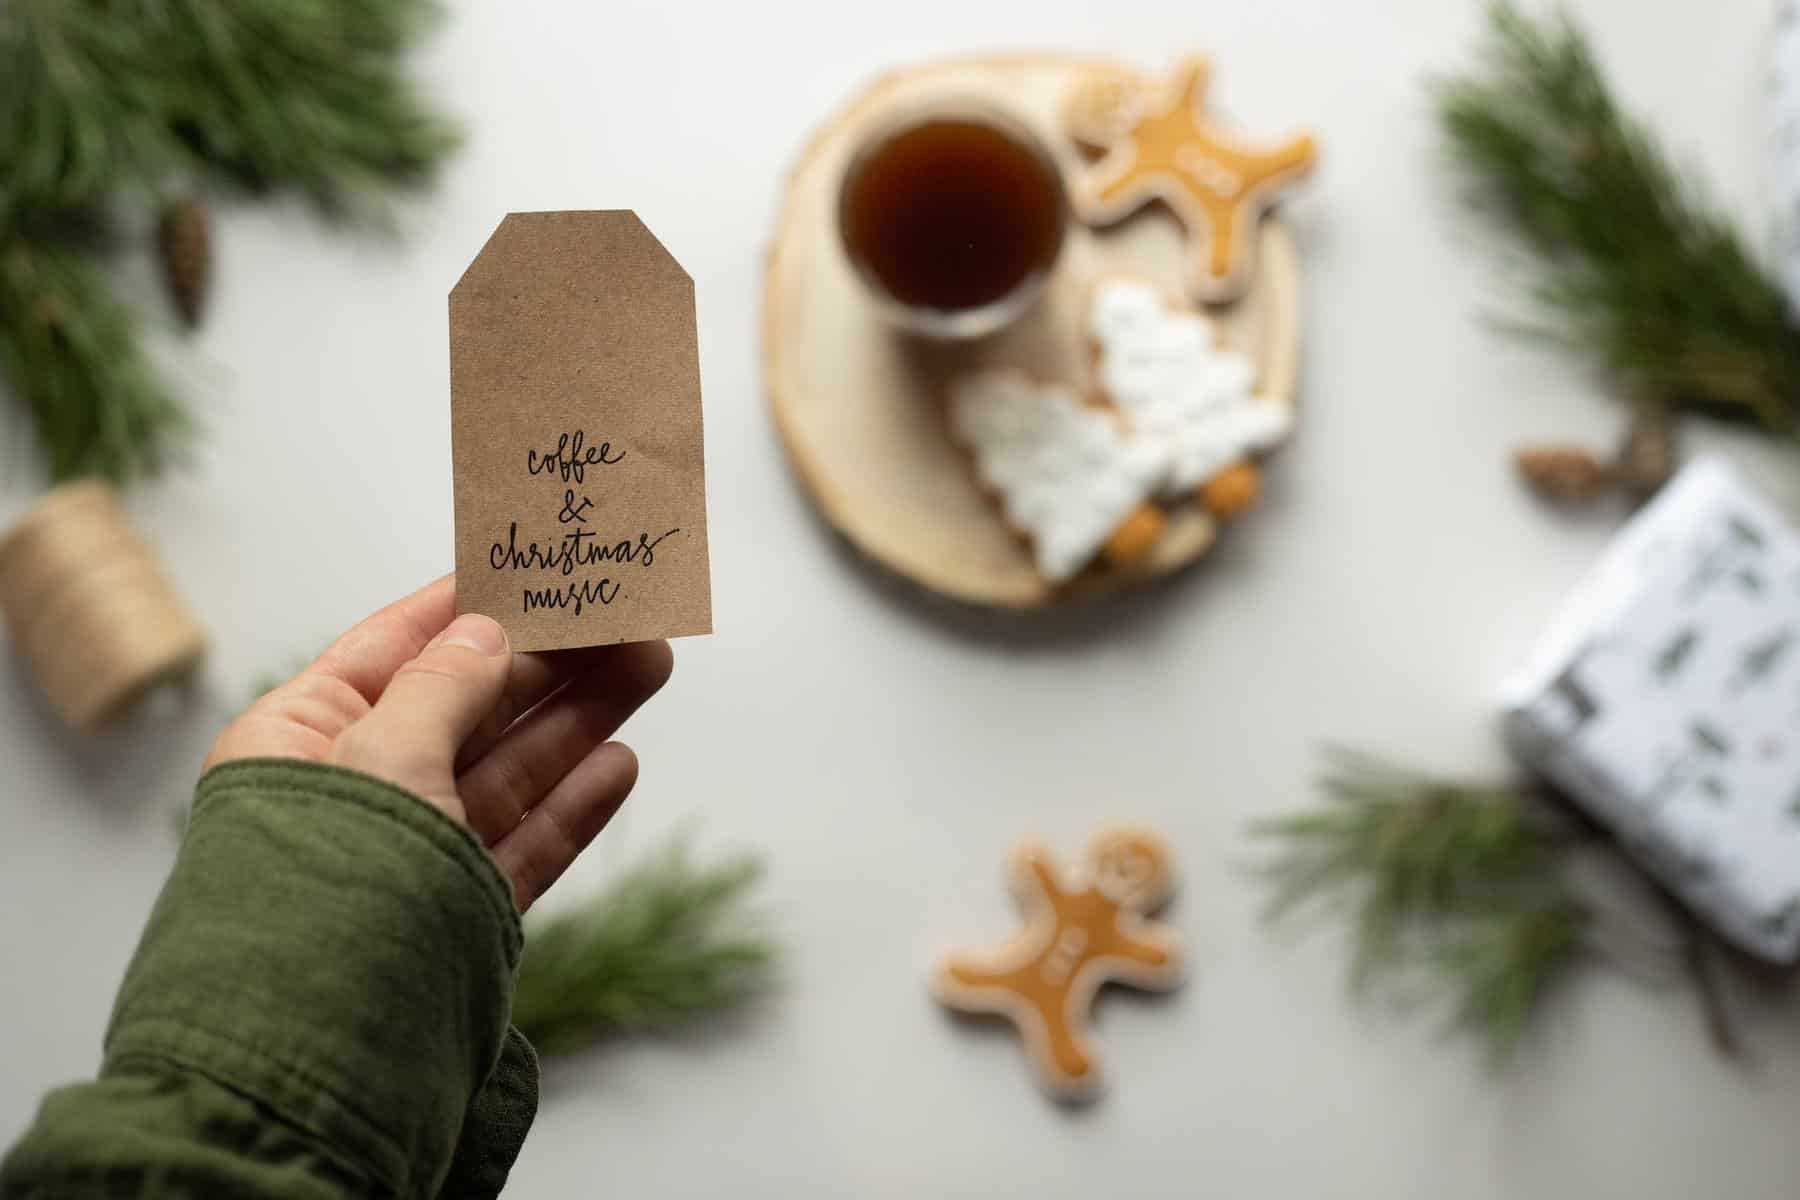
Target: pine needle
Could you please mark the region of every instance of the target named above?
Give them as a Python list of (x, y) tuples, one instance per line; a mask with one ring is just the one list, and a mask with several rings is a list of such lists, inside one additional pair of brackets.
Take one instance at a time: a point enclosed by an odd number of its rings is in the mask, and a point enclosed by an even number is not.
[(1522, 901), (1496, 907), (1492, 913), (1470, 914), (1457, 921), (1434, 953), (1434, 966), (1458, 993), (1455, 1016), (1460, 1025), (1483, 1032), (1497, 1057), (1502, 1057), (1515, 1046), (1549, 987), (1566, 967), (1586, 955), (1584, 938), (1592, 919), (1588, 909), (1568, 894), (1550, 895), (1534, 903)]
[(43, 217), (92, 209), (109, 197), (122, 180), (158, 171), (171, 144), (158, 107), (144, 94), (142, 65), (149, 56), (141, 28), (113, 20), (83, 0), (15, 0), (0, 8), (0, 230), (27, 228)]
[(1358, 987), (1399, 972), (1435, 980), (1450, 991), (1455, 1019), (1483, 1036), (1496, 1056), (1505, 1056), (1554, 981), (1583, 954), (1590, 912), (1571, 890), (1564, 868), (1566, 855), (1578, 839), (1577, 830), (1527, 789), (1467, 785), (1422, 775), (1352, 751), (1332, 751), (1319, 785), (1326, 799), (1321, 806), (1256, 824), (1253, 832), (1279, 845), (1268, 870), (1276, 891), (1268, 912), (1276, 917), (1308, 904), (1346, 905), (1356, 931), (1352, 980)]
[(728, 1007), (756, 993), (767, 984), (775, 955), (773, 944), (746, 927), (740, 908), (744, 895), (761, 873), (757, 861), (743, 856), (702, 867), (692, 864), (683, 843), (676, 842), (627, 871), (602, 893), (574, 909), (529, 924), (513, 1010), (513, 1022), (546, 1055), (573, 1050), (613, 1034), (666, 1027), (688, 1017)]
[(456, 129), (427, 108), (397, 67), (397, 57), (437, 12), (426, 0), (317, 0), (303, 4), (265, 0), (139, 0), (137, 17), (168, 59), (165, 118), (172, 133), (201, 168), (238, 187), (259, 193), (284, 188), (302, 193), (323, 211), (337, 215), (362, 207), (362, 215), (379, 215), (373, 204), (386, 187), (423, 185), (461, 138)]
[(113, 298), (96, 265), (79, 252), (58, 242), (0, 241), (0, 366), (14, 383), (29, 416), (52, 481), (92, 475), (122, 483), (156, 471), (184, 450), (193, 426), (182, 405), (164, 388), (139, 348), (133, 314)]
[(1521, 248), (1526, 300), (1537, 312), (1514, 323), (1517, 329), (1590, 355), (1625, 382), (1678, 406), (1792, 435), (1800, 428), (1800, 335), (1790, 322), (1789, 302), (1772, 272), (1752, 254), (1731, 219), (1712, 204), (1697, 180), (1679, 170), (1651, 133), (1619, 108), (1583, 33), (1566, 17), (1534, 22), (1509, 3), (1495, 4), (1480, 68), (1435, 87), (1439, 118), (1471, 205)]
[(424, 184), (460, 139), (456, 128), (430, 110), (400, 69), (403, 52), (438, 15), (431, 0), (14, 0), (0, 15), (0, 227), (32, 224), (42, 215), (95, 207), (118, 197), (121, 188), (149, 195), (172, 173), (186, 173), (255, 192), (296, 190), (327, 212), (378, 216), (374, 201), (383, 188)]

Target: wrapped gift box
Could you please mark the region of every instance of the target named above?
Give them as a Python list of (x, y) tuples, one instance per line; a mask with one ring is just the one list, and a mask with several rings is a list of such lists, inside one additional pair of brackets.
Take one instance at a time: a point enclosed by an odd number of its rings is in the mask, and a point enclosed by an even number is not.
[(1628, 849), (1724, 936), (1753, 953), (1781, 963), (1800, 958), (1800, 536), (1722, 460), (1702, 459), (1691, 464), (1619, 534), (1590, 578), (1576, 591), (1524, 668), (1506, 683), (1503, 699), (1507, 732), (1519, 756), (1611, 827)]

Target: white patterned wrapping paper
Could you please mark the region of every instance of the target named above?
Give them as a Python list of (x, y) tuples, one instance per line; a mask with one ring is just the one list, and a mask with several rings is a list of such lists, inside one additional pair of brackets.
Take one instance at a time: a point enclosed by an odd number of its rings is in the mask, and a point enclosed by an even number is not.
[(1800, 536), (1721, 459), (1693, 462), (1620, 533), (1591, 577), (1578, 589), (1526, 665), (1504, 687), (1503, 704), (1508, 735), (1518, 755), (1612, 828), (1625, 846), (1723, 935), (1746, 950), (1780, 963), (1800, 959)]

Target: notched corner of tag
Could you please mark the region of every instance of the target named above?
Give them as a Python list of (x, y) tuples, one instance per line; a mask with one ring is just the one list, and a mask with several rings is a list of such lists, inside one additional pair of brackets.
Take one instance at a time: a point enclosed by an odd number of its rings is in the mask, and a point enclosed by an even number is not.
[(624, 209), (620, 210), (606, 210), (604, 215), (620, 218), (627, 220), (636, 227), (636, 232), (647, 245), (654, 248), (668, 266), (692, 288), (694, 278), (635, 210)]
[(503, 216), (483, 242), (480, 248), (459, 276), (448, 293), (452, 301), (462, 292), (477, 281), (483, 272), (484, 264), (490, 260), (490, 253), (496, 246), (508, 224), (522, 214), (510, 212)]
[(451, 290), (452, 300), (467, 288), (480, 284), (491, 270), (509, 270), (523, 258), (554, 258), (586, 248), (602, 247), (604, 253), (630, 257), (641, 266), (651, 266), (652, 273), (679, 277), (691, 292), (694, 278), (637, 213), (632, 209), (509, 211), (499, 222)]
[(582, 216), (575, 212), (539, 211), (508, 211), (496, 224), (451, 290), (452, 301), (467, 288), (478, 284), (490, 273), (496, 270), (505, 271), (513, 268), (519, 253), (547, 234), (553, 224), (552, 218)]

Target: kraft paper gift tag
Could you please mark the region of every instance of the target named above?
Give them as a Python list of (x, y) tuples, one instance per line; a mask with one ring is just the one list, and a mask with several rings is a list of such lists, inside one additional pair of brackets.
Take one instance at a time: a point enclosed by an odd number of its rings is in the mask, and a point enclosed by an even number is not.
[(450, 293), (451, 399), (455, 501), (457, 610), (488, 614), (504, 625), (516, 650), (544, 650), (711, 633), (711, 603), (704, 488), (701, 398), (692, 278), (631, 211), (510, 213)]

